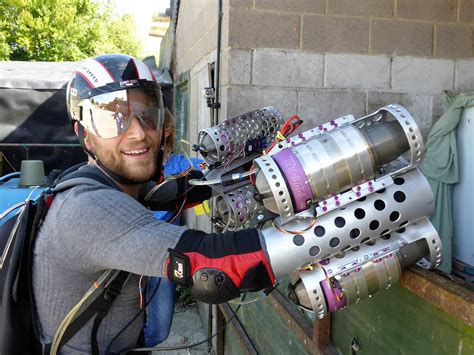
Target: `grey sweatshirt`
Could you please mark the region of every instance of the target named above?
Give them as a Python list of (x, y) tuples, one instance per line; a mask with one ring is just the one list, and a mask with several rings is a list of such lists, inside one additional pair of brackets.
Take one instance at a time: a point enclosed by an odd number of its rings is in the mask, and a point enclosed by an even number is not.
[[(107, 269), (116, 269), (128, 271), (133, 274), (114, 303), (101, 325), (98, 334), (99, 347), (102, 354), (113, 338), (139, 311), (139, 296), (138, 285), (139, 275), (163, 276), (164, 264), (168, 255), (167, 248), (173, 248), (186, 228), (172, 225), (156, 219), (151, 212), (125, 193), (103, 186), (91, 186), (81, 185), (57, 194), (40, 230), (34, 252), (33, 271), (33, 289), (40, 322), (42, 342), (50, 344), (59, 325), (65, 316), (91, 286), (94, 281)], [(91, 353), (91, 336), (92, 320), (61, 349), (60, 354), (82, 354)], [(113, 343), (111, 350), (118, 351), (135, 345), (143, 325), (143, 317), (139, 316)]]

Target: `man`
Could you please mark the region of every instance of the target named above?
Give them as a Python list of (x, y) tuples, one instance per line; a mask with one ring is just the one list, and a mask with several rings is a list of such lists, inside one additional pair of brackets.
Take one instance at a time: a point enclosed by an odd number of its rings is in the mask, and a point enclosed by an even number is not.
[[(103, 272), (108, 269), (124, 270), (132, 274), (100, 325), (97, 334), (97, 346), (101, 354), (107, 351), (118, 352), (136, 345), (143, 327), (143, 315), (140, 311), (139, 275), (165, 277), (190, 287), (196, 296), (206, 301), (217, 303), (237, 296), (240, 291), (253, 291), (272, 286), (275, 280), (258, 231), (250, 230), (216, 236), (159, 221), (139, 201), (140, 190), (148, 181), (160, 181), (163, 134), (163, 107), (160, 89), (147, 66), (135, 58), (124, 55), (104, 55), (84, 62), (73, 75), (67, 87), (67, 108), (76, 133), (89, 158), (86, 167), (110, 180), (112, 187), (104, 185), (79, 185), (56, 195), (38, 234), (33, 261), (33, 289), (39, 321), (41, 340), (44, 345), (50, 344), (62, 320)], [(60, 349), (60, 353), (67, 354), (91, 353), (94, 348), (91, 336), (94, 320), (90, 321)], [(114, 118), (118, 106), (125, 124), (117, 125)], [(177, 199), (186, 196), (186, 187), (177, 189)]]

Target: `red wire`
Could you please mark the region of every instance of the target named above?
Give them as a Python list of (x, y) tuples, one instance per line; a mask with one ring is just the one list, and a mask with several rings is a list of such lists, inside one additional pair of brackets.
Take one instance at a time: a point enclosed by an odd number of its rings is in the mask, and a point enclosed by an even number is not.
[[(280, 131), (281, 135), (282, 135), (286, 138), (298, 128), (303, 122), (297, 115), (294, 115), (287, 120)], [(276, 138), (276, 139), (263, 153), (268, 154), (273, 148), (277, 143), (281, 141)]]
[[(285, 138), (296, 130), (303, 122), (297, 115), (294, 115), (287, 120), (282, 127), (283, 128), (280, 130), (281, 136), (282, 134)], [(281, 139), (275, 138), (275, 139), (270, 146), (269, 145), (265, 151), (264, 149), (263, 155), (265, 155), (269, 153), (277, 143), (281, 141)], [(249, 175), (250, 180), (252, 185), (255, 185), (254, 179), (252, 175)], [(250, 169), (251, 171), (253, 168), (253, 164)]]

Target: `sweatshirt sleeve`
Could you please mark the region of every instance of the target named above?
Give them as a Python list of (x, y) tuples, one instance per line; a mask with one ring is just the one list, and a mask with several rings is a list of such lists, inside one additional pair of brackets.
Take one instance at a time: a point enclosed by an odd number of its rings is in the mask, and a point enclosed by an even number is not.
[(99, 271), (105, 269), (118, 269), (149, 276), (163, 276), (164, 264), (168, 256), (168, 248), (174, 248), (179, 239), (186, 229), (185, 227), (177, 226), (156, 219), (151, 212), (125, 193), (101, 186), (79, 186), (57, 195), (46, 218), (45, 224), (54, 225), (56, 237), (49, 243), (52, 248), (56, 248), (54, 255), (59, 259), (63, 265), (72, 267), (76, 270), (93, 271)]

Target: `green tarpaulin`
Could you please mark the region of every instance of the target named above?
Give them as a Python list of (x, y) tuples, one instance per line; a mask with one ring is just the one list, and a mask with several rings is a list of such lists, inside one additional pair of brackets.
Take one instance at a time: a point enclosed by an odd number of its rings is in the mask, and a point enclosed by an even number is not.
[(441, 237), (443, 244), (443, 262), (439, 269), (447, 273), (451, 273), (452, 263), (453, 213), (453, 194), (454, 186), (459, 180), (458, 152), (457, 148), (456, 129), (464, 109), (474, 106), (474, 95), (461, 94), (453, 98), (445, 95), (444, 99), (449, 106), (447, 110), (430, 130), (426, 144), (426, 148), (425, 158), (421, 166), (422, 171), (428, 179), (435, 196), (436, 206), (435, 211), (431, 219), (431, 221)]

